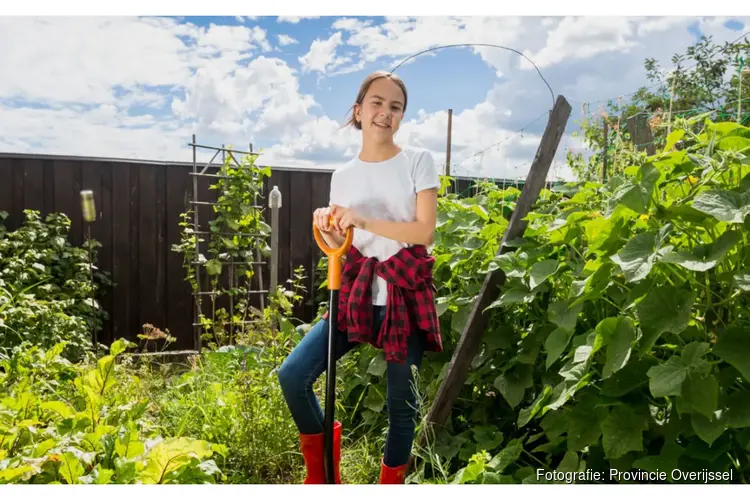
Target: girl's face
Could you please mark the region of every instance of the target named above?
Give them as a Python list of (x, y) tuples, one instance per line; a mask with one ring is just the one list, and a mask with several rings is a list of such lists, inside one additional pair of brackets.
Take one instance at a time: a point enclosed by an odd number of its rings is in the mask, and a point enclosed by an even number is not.
[(361, 105), (355, 105), (355, 116), (361, 124), (363, 134), (372, 141), (379, 144), (392, 142), (393, 138), (399, 127), (404, 115), (404, 95), (399, 86), (387, 78), (380, 78), (371, 83)]

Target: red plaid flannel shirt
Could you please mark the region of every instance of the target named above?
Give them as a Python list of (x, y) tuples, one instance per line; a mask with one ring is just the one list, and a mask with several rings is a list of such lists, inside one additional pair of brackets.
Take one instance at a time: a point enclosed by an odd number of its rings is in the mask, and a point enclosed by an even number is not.
[[(434, 260), (423, 245), (404, 248), (382, 263), (374, 258), (365, 258), (353, 245), (347, 254), (343, 269), (339, 300), (338, 326), (342, 331), (345, 324), (350, 342), (366, 342), (384, 350), (386, 360), (402, 363), (406, 360), (408, 335), (421, 333), (425, 336), (427, 351), (442, 352), (442, 344), (438, 319), (434, 301), (432, 274)], [(373, 336), (373, 310), (371, 285), (376, 273), (387, 281), (387, 301), (385, 318), (377, 336)]]

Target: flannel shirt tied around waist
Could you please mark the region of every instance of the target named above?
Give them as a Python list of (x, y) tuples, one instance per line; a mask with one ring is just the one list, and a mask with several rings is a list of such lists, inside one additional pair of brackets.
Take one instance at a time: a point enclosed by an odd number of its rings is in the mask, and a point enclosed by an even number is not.
[[(407, 339), (410, 334), (424, 334), (427, 351), (442, 352), (442, 344), (437, 313), (435, 306), (432, 273), (434, 258), (429, 255), (425, 246), (415, 246), (403, 249), (388, 259), (381, 262), (374, 258), (366, 258), (353, 245), (347, 254), (343, 269), (339, 298), (338, 325), (340, 330), (345, 324), (350, 342), (368, 343), (384, 351), (386, 361), (405, 362), (407, 353)], [(387, 281), (387, 298), (385, 318), (379, 332), (374, 336), (373, 327), (372, 281), (376, 274)]]

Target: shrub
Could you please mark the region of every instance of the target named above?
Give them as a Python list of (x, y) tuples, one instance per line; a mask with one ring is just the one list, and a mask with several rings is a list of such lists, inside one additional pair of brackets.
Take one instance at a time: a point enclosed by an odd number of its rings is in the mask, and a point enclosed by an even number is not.
[[(110, 283), (106, 275), (98, 271), (95, 265), (97, 241), (86, 241), (91, 247), (91, 259), (88, 248), (74, 248), (67, 239), (71, 221), (64, 214), (52, 213), (43, 220), (37, 211), (26, 210), (24, 224), (10, 233), (0, 224), (0, 350), (7, 350), (25, 340), (46, 350), (64, 341), (66, 357), (79, 358), (92, 347), (92, 327), (98, 329), (107, 316), (93, 297), (103, 286)], [(8, 215), (4, 213), (0, 215), (0, 222)], [(95, 276), (92, 284), (91, 270)]]

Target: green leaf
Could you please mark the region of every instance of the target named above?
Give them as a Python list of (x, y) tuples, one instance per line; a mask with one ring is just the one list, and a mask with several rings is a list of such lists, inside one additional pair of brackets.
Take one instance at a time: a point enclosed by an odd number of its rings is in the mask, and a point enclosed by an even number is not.
[(603, 407), (597, 407), (592, 404), (579, 403), (573, 407), (565, 419), (567, 424), (567, 449), (570, 451), (583, 451), (585, 447), (596, 444), (602, 434), (602, 424), (608, 416), (607, 409)]
[(75, 484), (79, 483), (79, 479), (85, 472), (77, 457), (72, 452), (66, 452), (62, 454), (59, 472), (62, 478), (69, 484)]
[(548, 278), (556, 273), (559, 267), (559, 262), (556, 260), (548, 259), (535, 263), (531, 268), (529, 275), (529, 288), (533, 290), (538, 286), (546, 281)]
[(745, 218), (750, 212), (750, 192), (739, 193), (734, 191), (716, 189), (709, 191), (704, 191), (697, 195), (692, 204), (695, 209), (712, 216), (719, 221), (730, 223), (743, 223)]
[(385, 359), (384, 355), (382, 351), (378, 350), (372, 358), (368, 367), (367, 373), (380, 377), (381, 377), (385, 374), (387, 367), (387, 363)]
[(213, 453), (208, 442), (191, 438), (181, 437), (159, 442), (147, 453), (145, 466), (138, 477), (143, 484), (162, 484), (168, 481), (170, 474), (190, 463), (193, 458), (202, 459), (210, 457)]
[(363, 404), (365, 407), (376, 413), (380, 413), (385, 405), (385, 401), (383, 395), (379, 392), (375, 386), (370, 385), (368, 389), (367, 396), (364, 401)]
[(721, 410), (717, 410), (711, 419), (699, 413), (693, 413), (690, 417), (693, 429), (700, 439), (707, 443), (710, 446), (723, 434), (726, 429), (726, 423)]
[(651, 271), (652, 267), (660, 258), (660, 253), (669, 233), (671, 230), (671, 225), (665, 225), (658, 232), (652, 231), (638, 234), (628, 241), (619, 253), (611, 257), (611, 260), (620, 267), (625, 276), (626, 282), (637, 282), (647, 277)]
[(547, 352), (546, 367), (548, 370), (552, 364), (556, 361), (565, 350), (573, 333), (572, 330), (570, 330), (558, 327), (547, 337), (544, 347)]
[(222, 265), (221, 261), (215, 259), (211, 259), (206, 262), (206, 270), (209, 275), (217, 275), (221, 274)]
[(572, 305), (570, 300), (561, 300), (551, 303), (548, 309), (548, 318), (550, 322), (565, 330), (572, 332), (576, 326), (578, 317), (584, 306), (583, 302)]
[(532, 377), (532, 366), (527, 364), (516, 364), (495, 379), (493, 384), (512, 408), (515, 408), (523, 399), (526, 389), (532, 386), (533, 382)]
[(733, 277), (734, 284), (743, 292), (750, 292), (750, 271), (746, 270), (742, 270), (737, 272)]
[(674, 252), (670, 252), (664, 255), (663, 260), (665, 262), (675, 263), (689, 270), (699, 272), (704, 272), (715, 267), (726, 255), (731, 250), (741, 241), (742, 237), (740, 233), (735, 231), (725, 231), (714, 243), (699, 245), (691, 250), (685, 250)]
[(719, 386), (718, 380), (712, 374), (707, 377), (703, 377), (698, 373), (690, 373), (685, 381), (683, 385), (681, 406), (684, 411), (699, 413), (711, 419), (718, 406)]
[(650, 380), (649, 384), (651, 393), (655, 398), (670, 396), (676, 396), (681, 395), (682, 385), (687, 376), (688, 369), (682, 362), (678, 356), (671, 356), (665, 363), (652, 367), (647, 373)]
[(665, 471), (671, 471), (679, 468), (678, 460), (684, 451), (684, 448), (672, 441), (666, 441), (662, 447), (659, 455), (654, 455), (642, 457), (633, 462), (633, 467), (650, 472)]
[(750, 331), (746, 328), (742, 326), (730, 326), (719, 338), (717, 342), (713, 347), (712, 352), (737, 369), (747, 381), (750, 381)]
[(607, 379), (626, 365), (630, 358), (632, 344), (635, 339), (635, 328), (631, 319), (626, 316), (617, 316), (619, 317), (606, 318), (597, 325), (597, 333), (601, 336), (604, 346), (606, 346), (606, 360), (602, 375), (602, 379)]
[(667, 137), (663, 151), (665, 153), (669, 153), (678, 141), (679, 142), (684, 136), (686, 130), (680, 129), (672, 131)]
[(496, 472), (502, 472), (509, 466), (515, 463), (520, 457), (523, 450), (523, 442), (519, 439), (513, 439), (487, 464)]
[(697, 291), (681, 289), (667, 284), (655, 285), (636, 306), (636, 314), (639, 321), (640, 327), (644, 334), (640, 342), (640, 349), (642, 353), (648, 352), (653, 346), (661, 334), (668, 332), (678, 334), (688, 327), (693, 305), (697, 296)]
[(648, 429), (648, 423), (646, 417), (640, 414), (635, 413), (629, 406), (615, 406), (601, 425), (602, 431), (602, 442), (606, 459), (616, 459), (623, 456), (631, 451), (643, 451), (643, 432)]
[(473, 428), (474, 439), (476, 443), (478, 452), (482, 450), (489, 452), (498, 447), (503, 442), (503, 435), (496, 426), (490, 425), (484, 425)]

